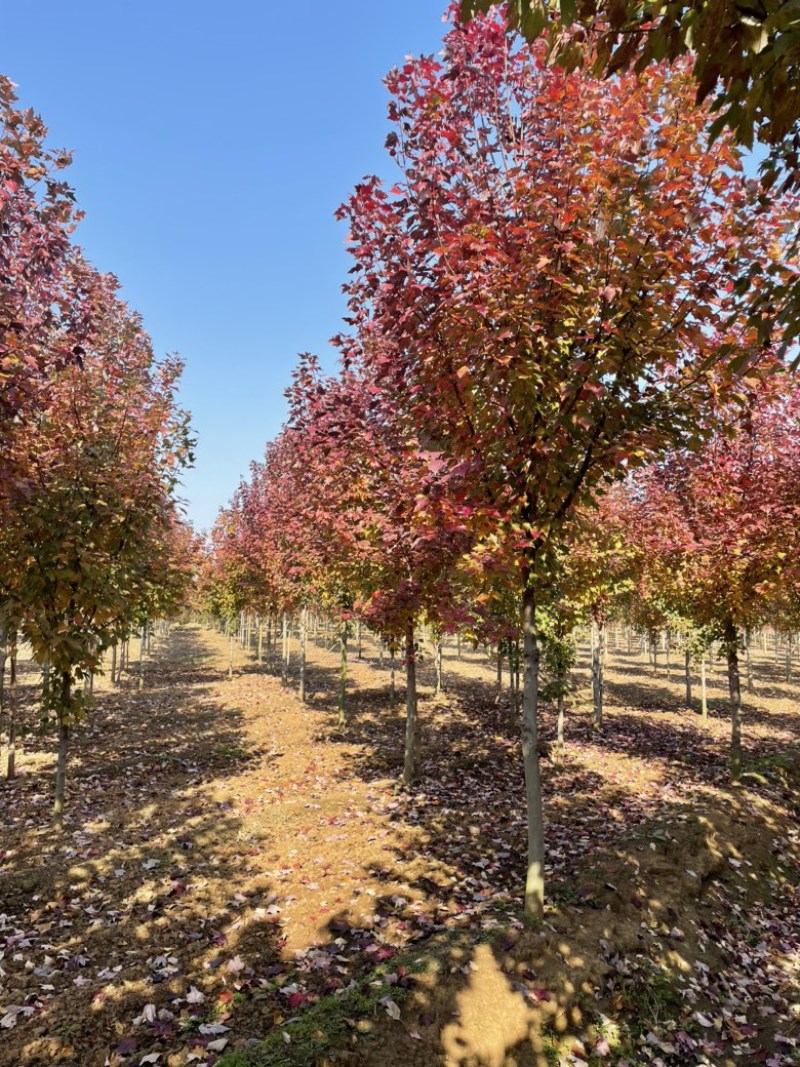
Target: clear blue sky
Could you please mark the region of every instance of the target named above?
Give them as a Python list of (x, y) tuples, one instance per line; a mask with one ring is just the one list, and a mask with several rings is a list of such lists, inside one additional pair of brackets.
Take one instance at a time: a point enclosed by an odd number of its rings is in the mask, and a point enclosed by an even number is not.
[(141, 313), (158, 352), (178, 351), (187, 362), (182, 402), (191, 410), (199, 441), (196, 469), (185, 478), (190, 516), (197, 526), (209, 526), (267, 440), (278, 432), (285, 413), (284, 392), (298, 351), (316, 351), (333, 366), (328, 340), (338, 330), (344, 309), (340, 288), (350, 264), (344, 250), (345, 226), (332, 218), (336, 208), (363, 174), (392, 172), (382, 146), (387, 132), (384, 74), (410, 53), (438, 51), (445, 0), (344, 0), (278, 4), (267, 0), (127, 0), (42, 0), (1, 4), (0, 70), (17, 83), (20, 100), (40, 112), (50, 129), (50, 144), (74, 150), (71, 180), (86, 216), (76, 238), (96, 265), (119, 276), (126, 300)]

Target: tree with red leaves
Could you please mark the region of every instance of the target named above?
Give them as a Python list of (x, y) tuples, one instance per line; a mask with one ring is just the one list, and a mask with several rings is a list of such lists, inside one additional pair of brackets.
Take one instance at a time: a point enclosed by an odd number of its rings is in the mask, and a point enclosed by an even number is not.
[(91, 302), (86, 298), (91, 286), (91, 272), (70, 243), (70, 236), (79, 217), (71, 190), (60, 174), (70, 162), (68, 153), (51, 151), (45, 146), (46, 126), (32, 111), (19, 109), (10, 79), (0, 76), (0, 457), (0, 487), (13, 473), (7, 461), (7, 444), (21, 410), (35, 404), (50, 371), (81, 360), (92, 325)]
[(664, 599), (722, 642), (727, 656), (731, 712), (731, 776), (735, 781), (741, 773), (742, 755), (741, 732), (742, 702), (738, 660), (744, 631), (763, 623), (773, 605), (789, 598), (797, 578), (800, 552), (800, 391), (792, 378), (776, 375), (764, 384), (754, 380), (728, 411), (728, 428), (717, 433), (698, 450), (677, 450), (642, 474), (635, 487), (638, 498), (632, 536), (645, 546)]
[(417, 752), (416, 634), (421, 617), (441, 626), (454, 595), (449, 581), (456, 563), (471, 543), (464, 521), (460, 472), (431, 451), (421, 448), (414, 434), (398, 419), (384, 392), (366, 377), (345, 367), (339, 377), (322, 377), (315, 359), (303, 358), (290, 391), (291, 424), (306, 487), (298, 506), (304, 530), (313, 530), (317, 546), (316, 584), (321, 590), (332, 582), (350, 593), (359, 612), (391, 645), (401, 643), (405, 651), (407, 705), (404, 780), (411, 783), (416, 772)]
[(541, 916), (544, 899), (544, 837), (537, 746), (538, 666), (537, 602), (548, 581), (563, 527), (576, 505), (592, 497), (617, 473), (670, 442), (697, 437), (723, 383), (715, 372), (730, 374), (760, 355), (754, 346), (731, 361), (730, 317), (737, 307), (730, 273), (757, 269), (784, 257), (786, 217), (779, 204), (763, 210), (744, 176), (736, 150), (723, 137), (709, 150), (704, 139), (705, 112), (695, 107), (686, 71), (657, 68), (604, 83), (546, 65), (542, 50), (511, 43), (501, 15), (494, 13), (448, 32), (443, 57), (412, 60), (389, 76), (391, 132), (386, 144), (402, 173), (390, 190), (374, 178), (361, 183), (340, 214), (349, 221), (355, 268), (347, 290), (356, 345), (352, 357), (363, 362), (408, 423), (420, 427), (431, 450), (465, 463), (473, 491), (472, 530), (484, 532), (488, 513), (504, 515), (503, 530), (517, 557), (524, 648), (523, 746), (528, 816), (527, 914)]
[(90, 701), (90, 678), (100, 667), (103, 651), (176, 599), (186, 573), (186, 556), (174, 494), (180, 471), (192, 457), (188, 418), (177, 406), (175, 394), (182, 364), (173, 358), (157, 363), (141, 323), (116, 296), (116, 280), (86, 270), (85, 279), (93, 283), (89, 300), (96, 313), (93, 333), (80, 364), (48, 364), (48, 375), (37, 385), (37, 404), (18, 414), (15, 432), (5, 441), (5, 459), (13, 473), (0, 495), (0, 602), (13, 628), (30, 642), (37, 661), (50, 663), (58, 682), (48, 692), (45, 707), (56, 718), (59, 740), (55, 810), (57, 822), (62, 818), (69, 729), (83, 714)]

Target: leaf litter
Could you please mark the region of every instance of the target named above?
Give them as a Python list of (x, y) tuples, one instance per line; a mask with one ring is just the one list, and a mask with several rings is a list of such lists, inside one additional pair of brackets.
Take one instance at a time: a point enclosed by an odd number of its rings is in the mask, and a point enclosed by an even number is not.
[[(748, 725), (749, 754), (760, 772), (738, 791), (728, 788), (725, 771), (727, 723), (721, 712), (705, 727), (680, 705), (680, 686), (644, 677), (633, 695), (622, 654), (610, 663), (607, 726), (599, 738), (578, 698), (569, 722), (566, 760), (545, 760), (550, 907), (541, 930), (524, 930), (519, 920), (525, 831), (516, 719), (479, 652), (448, 664), (451, 687), (446, 699), (423, 701), (423, 775), (411, 791), (398, 788), (403, 709), (391, 706), (375, 658), (356, 665), (351, 723), (340, 730), (331, 715), (333, 658), (315, 648), (309, 670), (313, 693), (308, 708), (244, 655), (232, 683), (225, 679), (226, 642), (211, 632), (183, 626), (157, 649), (143, 693), (130, 680), (117, 690), (99, 685), (97, 708), (76, 736), (65, 833), (50, 829), (50, 741), (29, 734), (16, 781), (2, 784), (7, 820), (0, 865), (0, 1063), (123, 1066), (222, 1062), (231, 1049), (251, 1050), (277, 1033), (284, 1063), (301, 1062), (296, 1028), (334, 997), (374, 994), (379, 1012), (314, 1037), (329, 1062), (420, 1065), (457, 1062), (462, 1048), (484, 1056), (514, 1053), (519, 1064), (602, 1062), (622, 1067), (746, 1063), (783, 1067), (797, 1063), (800, 1032), (797, 784), (781, 772), (796, 749), (800, 720), (787, 698), (759, 696)], [(33, 722), (34, 672), (23, 669), (21, 695)], [(473, 1014), (495, 1033), (493, 1051), (482, 1050)], [(546, 710), (543, 733), (552, 736), (554, 723)], [(414, 974), (404, 961), (424, 961)]]

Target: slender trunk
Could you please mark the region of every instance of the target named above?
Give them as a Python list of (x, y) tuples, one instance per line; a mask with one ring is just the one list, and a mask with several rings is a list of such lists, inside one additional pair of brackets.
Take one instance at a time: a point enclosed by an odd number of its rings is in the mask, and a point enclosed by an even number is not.
[(413, 620), (408, 623), (406, 634), (406, 725), (403, 780), (406, 785), (412, 784), (415, 776), (417, 756), (416, 749), (417, 719), (416, 662), (416, 656), (414, 636), (414, 626)]
[(502, 691), (502, 665), (503, 657), (499, 645), (497, 649), (496, 660), (497, 675), (496, 684), (498, 691)]
[(522, 657), (519, 641), (515, 641), (514, 652), (514, 685), (515, 689), (514, 704), (514, 711), (515, 715), (520, 702), (521, 664)]
[(792, 646), (793, 638), (791, 634), (787, 634), (786, 640), (785, 657), (785, 677), (787, 684), (791, 682), (792, 668)]
[(745, 629), (745, 655), (747, 692), (751, 694), (755, 693), (751, 647), (751, 633), (749, 627)]
[(306, 655), (307, 633), (307, 612), (304, 607), (300, 613), (300, 646), (299, 653), (300, 657), (299, 666), (299, 698), (304, 704), (306, 700)]
[(282, 619), (282, 669), (281, 678), (284, 685), (288, 684), (289, 658), (289, 631), (288, 614), (284, 611)]
[(523, 599), (522, 616), (524, 672), (522, 720), (522, 744), (527, 806), (528, 852), (524, 911), (529, 918), (541, 920), (544, 910), (544, 841), (542, 796), (538, 749), (539, 645), (535, 614), (535, 594), (526, 577)]
[(138, 674), (138, 688), (141, 690), (144, 686), (144, 664), (146, 637), (147, 631), (146, 625), (144, 625), (141, 632), (140, 645), (139, 667)]
[(362, 624), (361, 620), (358, 620), (356, 630), (357, 628), (357, 658), (360, 662), (363, 658), (362, 651), (363, 653), (362, 642)]
[(394, 702), (396, 698), (396, 651), (393, 643), (390, 648), (390, 698), (391, 702)]
[(9, 704), (8, 745), (7, 751), (6, 778), (10, 780), (15, 777), (16, 737), (17, 691), (17, 651), (16, 646), (12, 646), (10, 657)]
[(229, 656), (228, 677), (231, 681), (233, 677), (233, 671), (234, 653), (233, 649), (234, 643), (234, 635), (232, 627), (229, 633)]
[(345, 709), (346, 693), (348, 670), (348, 622), (344, 621), (341, 625), (340, 630), (340, 681), (338, 703), (338, 721), (340, 725), (345, 725)]
[(263, 662), (263, 619), (259, 616), (258, 627), (257, 661), (260, 666)]
[(629, 625), (627, 628), (627, 650), (629, 655), (632, 654), (632, 629)]
[(595, 621), (592, 625), (592, 686), (594, 717), (593, 725), (596, 730), (601, 730), (603, 723), (603, 675), (604, 629), (602, 624)]
[(68, 741), (69, 735), (68, 716), (71, 697), (71, 677), (69, 672), (63, 672), (61, 679), (61, 694), (58, 712), (58, 746), (53, 814), (54, 822), (58, 829), (63, 828), (63, 817), (65, 792)]
[(730, 771), (732, 781), (737, 782), (741, 773), (742, 752), (741, 739), (741, 721), (742, 707), (738, 649), (739, 637), (736, 627), (732, 620), (728, 619), (725, 626), (725, 642), (727, 655), (729, 690), (731, 706), (731, 726)]
[(684, 654), (685, 660), (685, 680), (686, 702), (687, 708), (691, 709), (692, 705), (692, 688), (691, 665), (691, 654), (689, 648), (687, 647)]
[(110, 675), (111, 685), (114, 686), (117, 684), (116, 674), (117, 668), (117, 654), (118, 652), (116, 643), (113, 643), (111, 651), (111, 666)]
[(564, 753), (564, 736), (565, 714), (565, 699), (563, 691), (560, 688), (557, 699), (557, 759), (559, 764), (563, 763)]
[(461, 635), (459, 631), (456, 636), (456, 650), (457, 660), (460, 662), (462, 659), (462, 650)]
[(670, 682), (671, 666), (671, 642), (669, 629), (664, 634), (664, 644), (666, 664), (666, 671), (667, 681)]
[(700, 669), (701, 695), (701, 715), (704, 721), (708, 719), (707, 688), (706, 670), (707, 662), (707, 658), (704, 650), (701, 658)]

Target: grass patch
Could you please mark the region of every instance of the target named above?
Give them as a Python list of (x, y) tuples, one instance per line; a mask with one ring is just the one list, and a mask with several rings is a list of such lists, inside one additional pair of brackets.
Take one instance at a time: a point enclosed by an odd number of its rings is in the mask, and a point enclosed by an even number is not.
[(797, 781), (797, 764), (798, 754), (796, 750), (763, 756), (759, 759), (746, 764), (741, 777), (743, 781), (754, 781), (764, 785), (776, 782), (786, 789)]
[(236, 745), (218, 744), (213, 751), (215, 756), (237, 760), (247, 759), (251, 754), (241, 747)]
[(315, 1067), (324, 1052), (341, 1043), (347, 1036), (368, 1041), (374, 1036), (375, 1020), (386, 1014), (385, 999), (390, 998), (398, 1006), (412, 992), (412, 988), (388, 983), (383, 978), (403, 966), (411, 974), (418, 974), (428, 968), (426, 963), (411, 954), (392, 958), (391, 966), (378, 967), (360, 983), (324, 997), (295, 1018), (281, 1025), (267, 1035), (261, 1044), (250, 1049), (225, 1053), (218, 1062), (218, 1067), (285, 1067), (289, 1061), (295, 1067)]

